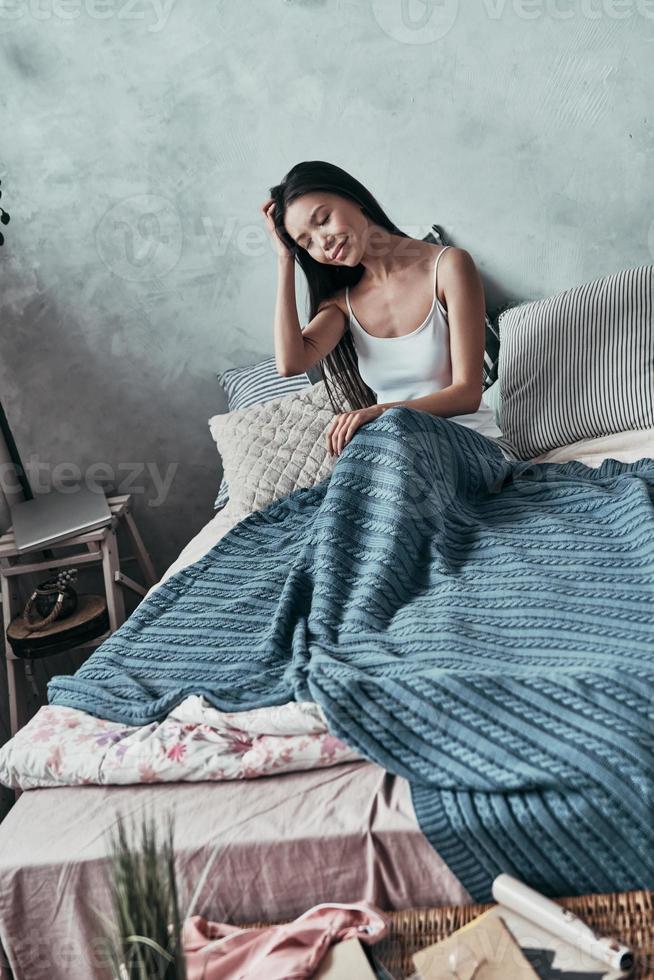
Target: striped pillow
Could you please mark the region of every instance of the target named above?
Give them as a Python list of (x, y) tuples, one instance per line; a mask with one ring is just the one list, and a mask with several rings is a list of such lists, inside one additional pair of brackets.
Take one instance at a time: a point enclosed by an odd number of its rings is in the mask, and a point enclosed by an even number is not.
[(654, 265), (646, 265), (613, 274), (540, 301), (525, 303), (504, 312), (499, 319), (500, 336), (499, 375), (502, 403), (502, 432), (520, 459), (527, 459), (586, 438), (594, 438), (624, 431), (654, 427)]
[[(273, 356), (249, 366), (228, 369), (216, 375), (226, 392), (229, 412), (244, 409), (256, 404), (263, 404), (311, 386), (311, 381), (306, 373), (287, 377), (279, 375), (277, 371), (275, 357)], [(225, 506), (229, 499), (228, 485), (223, 476), (214, 505), (216, 511)]]
[[(483, 390), (489, 387), (497, 380), (498, 374), (499, 342), (499, 334), (497, 326), (491, 320), (487, 313), (485, 319), (485, 345), (483, 371)], [(429, 233), (423, 237), (423, 240), (442, 245), (449, 244), (444, 240), (441, 227), (437, 224), (432, 224)]]

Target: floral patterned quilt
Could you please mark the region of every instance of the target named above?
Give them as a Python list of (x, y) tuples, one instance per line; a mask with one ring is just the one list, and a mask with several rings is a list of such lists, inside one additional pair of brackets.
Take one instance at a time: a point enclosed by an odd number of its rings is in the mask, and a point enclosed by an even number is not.
[(98, 718), (79, 709), (47, 704), (0, 750), (0, 782), (19, 789), (84, 784), (127, 784), (161, 782), (242, 779), (298, 770), (320, 768), (360, 758), (359, 754), (328, 732), (321, 708), (313, 702), (298, 702), (231, 713), (218, 711), (201, 696), (189, 696), (161, 721), (142, 726), (131, 726)]

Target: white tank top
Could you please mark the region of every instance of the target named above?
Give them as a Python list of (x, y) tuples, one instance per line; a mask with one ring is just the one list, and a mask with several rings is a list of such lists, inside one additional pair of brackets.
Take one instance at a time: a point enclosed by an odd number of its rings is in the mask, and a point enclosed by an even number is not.
[[(409, 400), (430, 394), (451, 384), (452, 378), (448, 313), (437, 297), (437, 276), (438, 264), (448, 245), (439, 252), (434, 265), (433, 302), (427, 318), (412, 332), (396, 337), (383, 338), (372, 335), (363, 328), (355, 316), (350, 303), (348, 286), (345, 294), (353, 343), (357, 355), (359, 372), (363, 380), (376, 394), (378, 403)], [(483, 400), (476, 412), (463, 415), (451, 416), (450, 420), (479, 431), (493, 440), (500, 440), (502, 433), (495, 423), (492, 409)], [(505, 458), (511, 458), (500, 445)]]
[(384, 338), (371, 335), (361, 325), (354, 314), (349, 299), (349, 286), (345, 294), (353, 343), (357, 354), (359, 372), (364, 382), (376, 393), (378, 402), (408, 400), (432, 393), (451, 384), (452, 378), (450, 353), (448, 313), (437, 298), (437, 271), (440, 258), (450, 246), (446, 246), (439, 253), (434, 264), (433, 303), (426, 319), (410, 333), (395, 337)]

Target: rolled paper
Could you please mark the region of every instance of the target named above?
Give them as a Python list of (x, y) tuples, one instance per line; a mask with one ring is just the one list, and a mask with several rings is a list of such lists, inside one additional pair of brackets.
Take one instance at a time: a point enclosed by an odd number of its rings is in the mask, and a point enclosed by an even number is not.
[(570, 911), (511, 876), (504, 873), (495, 878), (492, 887), (493, 898), (500, 904), (520, 915), (559, 938), (579, 949), (587, 955), (607, 965), (615, 970), (626, 972), (632, 968), (634, 961), (632, 950), (610, 937), (602, 937), (595, 933), (590, 926)]

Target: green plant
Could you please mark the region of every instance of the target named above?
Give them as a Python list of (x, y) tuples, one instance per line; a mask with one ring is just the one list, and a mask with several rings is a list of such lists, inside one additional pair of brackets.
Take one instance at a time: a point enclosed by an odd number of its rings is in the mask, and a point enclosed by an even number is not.
[(182, 928), (175, 874), (173, 840), (173, 822), (169, 815), (162, 843), (158, 841), (155, 820), (144, 816), (139, 830), (132, 824), (132, 840), (138, 840), (138, 848), (130, 842), (124, 820), (119, 816), (112, 839), (110, 889), (112, 901), (113, 921), (102, 915), (107, 925), (111, 965), (117, 980), (187, 980), (182, 941)]

